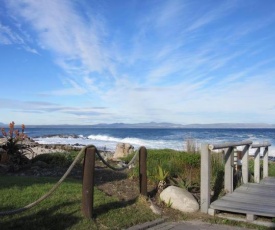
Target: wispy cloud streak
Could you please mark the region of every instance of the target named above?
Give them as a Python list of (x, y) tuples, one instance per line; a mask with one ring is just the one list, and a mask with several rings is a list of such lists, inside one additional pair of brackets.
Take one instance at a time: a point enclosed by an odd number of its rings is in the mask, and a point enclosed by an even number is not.
[[(275, 83), (270, 76), (274, 73), (273, 56), (275, 33), (269, 29), (274, 25), (274, 13), (265, 16), (262, 11), (257, 9), (251, 13), (255, 3), (234, 1), (205, 1), (207, 2), (182, 0), (141, 2), (127, 1), (123, 6), (118, 3), (103, 1), (97, 4), (87, 1), (11, 0), (5, 2), (10, 14), (10, 20), (22, 24), (12, 27), (0, 22), (0, 44), (20, 44), (27, 50), (40, 53), (47, 52), (52, 56), (56, 65), (65, 72), (56, 81), (62, 80), (60, 89), (49, 89), (35, 94), (46, 97), (85, 98), (86, 103), (92, 101), (94, 106), (105, 107), (104, 111), (93, 110), (72, 112), (72, 110), (53, 106), (43, 107), (48, 112), (53, 111), (86, 117), (90, 115), (112, 114), (113, 119), (120, 120), (133, 118), (138, 121), (149, 121), (154, 120), (167, 121), (171, 118), (190, 122), (195, 117), (188, 115), (193, 113), (202, 114), (197, 121), (205, 119), (203, 114), (216, 112), (216, 120), (222, 115), (248, 111), (253, 114), (252, 103), (260, 103), (261, 112), (273, 107), (271, 100), (275, 99), (271, 92), (275, 90)], [(265, 95), (259, 92), (266, 90)], [(26, 33), (26, 25), (30, 27)], [(246, 105), (251, 106), (245, 110)], [(269, 12), (268, 8), (263, 8)]]

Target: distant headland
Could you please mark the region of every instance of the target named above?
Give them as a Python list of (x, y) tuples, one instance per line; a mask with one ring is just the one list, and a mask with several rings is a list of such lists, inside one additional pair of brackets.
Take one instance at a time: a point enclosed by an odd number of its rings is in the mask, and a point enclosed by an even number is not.
[[(230, 128), (264, 128), (275, 128), (275, 124), (259, 123), (220, 123), (202, 124), (196, 123), (198, 124), (179, 124), (164, 122), (151, 122), (147, 123), (109, 123), (111, 124), (106, 123), (102, 123), (91, 125), (70, 125), (66, 124), (52, 125), (27, 125), (28, 128), (75, 128), (79, 127), (86, 128), (192, 128), (196, 129), (205, 128), (215, 128), (219, 129)], [(5, 123), (0, 122), (0, 127), (8, 127), (8, 124), (3, 124)]]

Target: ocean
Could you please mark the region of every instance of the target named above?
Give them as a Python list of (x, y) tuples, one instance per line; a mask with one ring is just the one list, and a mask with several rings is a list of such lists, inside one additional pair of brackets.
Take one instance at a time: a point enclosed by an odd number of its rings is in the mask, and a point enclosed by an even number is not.
[(207, 128), (197, 129), (179, 129), (139, 128), (55, 128), (27, 128), (25, 133), (39, 143), (44, 144), (59, 144), (82, 145), (93, 144), (99, 149), (104, 149), (114, 151), (116, 147), (117, 143), (131, 143), (137, 150), (140, 146), (144, 146), (148, 149), (162, 149), (166, 148), (178, 150), (186, 150), (186, 140), (192, 140), (195, 145), (199, 148), (202, 143), (206, 143), (213, 144), (217, 143), (250, 140), (254, 143), (262, 143), (268, 141), (273, 145), (270, 148), (269, 155), (275, 156), (275, 129), (211, 129)]

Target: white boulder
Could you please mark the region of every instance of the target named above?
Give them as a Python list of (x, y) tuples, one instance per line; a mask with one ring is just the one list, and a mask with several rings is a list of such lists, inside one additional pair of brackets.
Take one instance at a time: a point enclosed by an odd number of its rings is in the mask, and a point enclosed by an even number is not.
[(195, 198), (194, 198), (192, 194), (185, 189), (174, 186), (169, 186), (160, 193), (160, 197), (162, 201), (164, 201), (167, 205), (171, 205), (171, 208), (176, 209), (183, 212), (195, 212), (199, 210), (199, 205)]
[(134, 148), (131, 144), (127, 143), (118, 143), (116, 147), (116, 148), (113, 158), (116, 159), (124, 157), (128, 155), (133, 152)]

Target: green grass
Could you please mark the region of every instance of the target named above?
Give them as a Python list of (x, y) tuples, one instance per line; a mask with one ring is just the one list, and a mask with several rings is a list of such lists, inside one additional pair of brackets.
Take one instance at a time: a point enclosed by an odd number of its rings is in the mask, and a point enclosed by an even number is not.
[[(275, 177), (275, 162), (269, 162), (268, 165), (268, 175), (271, 177)], [(254, 160), (250, 159), (249, 162), (249, 171), (252, 173), (254, 173)], [(261, 159), (260, 163), (261, 171), (263, 170), (263, 162)]]
[[(82, 186), (81, 181), (72, 179), (66, 179), (53, 195), (31, 209), (22, 213), (9, 216), (0, 216), (0, 223), (1, 229), (121, 229), (158, 218), (151, 211), (148, 206), (144, 204), (144, 200), (140, 198), (127, 202), (123, 202), (113, 197), (107, 196), (102, 192), (95, 188), (94, 197), (94, 210), (95, 218), (91, 220), (84, 218), (81, 212), (81, 208)], [(0, 211), (20, 208), (34, 201), (47, 192), (57, 181), (57, 179), (49, 178), (37, 178), (9, 176), (0, 176), (0, 201)]]
[[(159, 216), (154, 215), (148, 206), (144, 198), (139, 198), (126, 202), (120, 201), (114, 197), (107, 196), (102, 192), (95, 188), (94, 201), (94, 210), (95, 218), (91, 220), (84, 218), (81, 212), (82, 184), (80, 180), (70, 179), (66, 179), (53, 195), (42, 202), (37, 206), (25, 212), (11, 216), (0, 216), (0, 229), (121, 229), (125, 228), (159, 218)], [(154, 181), (158, 172), (158, 165), (164, 170), (169, 172), (169, 177), (180, 178), (178, 186), (182, 183), (184, 187), (190, 182), (199, 184), (200, 172), (200, 154), (189, 153), (166, 149), (161, 150), (148, 150), (147, 163), (148, 175), (150, 180)], [(20, 208), (34, 201), (49, 190), (59, 180), (55, 178), (43, 178), (27, 177), (5, 176), (0, 176), (0, 212), (7, 210)], [(222, 191), (223, 179), (223, 166), (219, 155), (212, 156), (212, 187), (217, 196)], [(37, 157), (36, 160), (40, 160), (52, 165), (57, 165), (66, 166), (72, 162), (77, 152), (67, 154), (62, 153), (50, 154), (46, 154)], [(269, 163), (269, 176), (275, 176), (275, 163)], [(131, 173), (133, 177), (138, 176), (138, 166)], [(181, 220), (187, 214), (180, 214)], [(250, 168), (253, 169), (253, 163), (250, 163)], [(132, 156), (129, 156), (126, 160), (130, 160)], [(208, 215), (206, 219), (212, 219)], [(190, 218), (196, 218), (196, 213), (195, 215)]]
[[(156, 150), (154, 149), (148, 149), (147, 152), (147, 171), (148, 179), (153, 182), (157, 182), (159, 171), (159, 165), (162, 169), (162, 170), (169, 173), (169, 178), (179, 178), (184, 182), (188, 181), (188, 183), (193, 184), (199, 184), (200, 176), (200, 154), (183, 152), (169, 149)], [(131, 173), (131, 177), (138, 177), (139, 174), (138, 167), (135, 167)], [(125, 160), (130, 161), (134, 154), (130, 154)]]
[(275, 177), (275, 162), (270, 162), (269, 165), (269, 176), (271, 177)]

